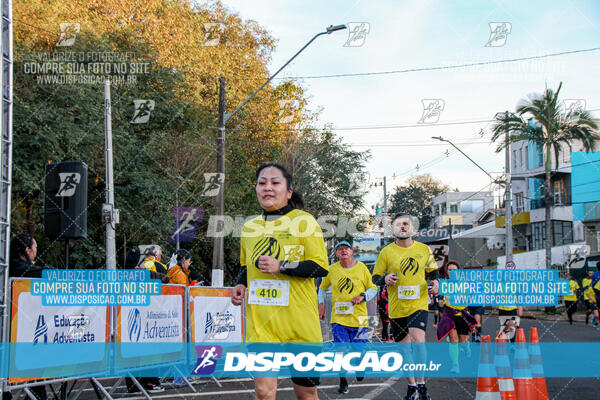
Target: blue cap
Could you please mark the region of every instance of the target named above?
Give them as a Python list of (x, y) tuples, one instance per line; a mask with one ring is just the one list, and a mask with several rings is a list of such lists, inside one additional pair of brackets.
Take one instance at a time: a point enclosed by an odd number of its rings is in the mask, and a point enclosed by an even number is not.
[(335, 250), (339, 249), (337, 248), (343, 245), (348, 247), (352, 249), (352, 247), (349, 242), (345, 241), (342, 241), (336, 244), (338, 245), (335, 246)]

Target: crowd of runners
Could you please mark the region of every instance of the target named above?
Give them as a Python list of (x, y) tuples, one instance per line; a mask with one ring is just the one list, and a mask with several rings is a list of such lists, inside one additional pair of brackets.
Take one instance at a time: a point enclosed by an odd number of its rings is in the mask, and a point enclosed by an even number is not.
[[(369, 340), (369, 322), (366, 301), (376, 298), (381, 325), (381, 341), (412, 343), (413, 360), (418, 362), (426, 358), (424, 342), (430, 311), (433, 311), (433, 323), (438, 339), (450, 342), (449, 349), (453, 373), (461, 370), (458, 361), (460, 352), (470, 353), (470, 341), (480, 342), (485, 311), (483, 305), (457, 306), (438, 296), (438, 279), (449, 277), (450, 271), (461, 267), (458, 262), (446, 259), (440, 269), (428, 245), (412, 240), (418, 229), (418, 218), (402, 214), (394, 216), (392, 223), (395, 240), (382, 249), (371, 273), (365, 264), (354, 259), (352, 245), (346, 241), (335, 243), (335, 255), (338, 261), (330, 266), (321, 229), (313, 216), (304, 211), (302, 196), (294, 190), (292, 176), (283, 165), (268, 162), (257, 170), (256, 196), (264, 213), (244, 225), (241, 236), (240, 271), (231, 301), (240, 306), (247, 297), (246, 342), (323, 342), (320, 320), (326, 317), (325, 294), (331, 288), (331, 330), (334, 342), (350, 343), (357, 347)], [(515, 304), (507, 304), (498, 310), (504, 332), (513, 341), (523, 309)], [(297, 399), (316, 399), (320, 377), (292, 379)], [(591, 276), (583, 282), (588, 316), (593, 315), (592, 323), (599, 322), (595, 291), (600, 290), (600, 283)], [(276, 399), (277, 381), (276, 377), (255, 377), (255, 399)], [(424, 378), (408, 376), (405, 400), (430, 400)], [(341, 375), (338, 393), (349, 393), (348, 377)], [(565, 299), (570, 319), (574, 308), (568, 295)], [(575, 291), (580, 286), (573, 281), (571, 288)], [(315, 279), (319, 285), (315, 291)]]

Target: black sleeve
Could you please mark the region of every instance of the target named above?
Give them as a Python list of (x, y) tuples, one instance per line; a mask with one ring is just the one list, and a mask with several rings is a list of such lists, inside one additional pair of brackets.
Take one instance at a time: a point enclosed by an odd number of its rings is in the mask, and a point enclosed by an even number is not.
[(240, 271), (237, 278), (236, 285), (242, 284), (243, 285), (247, 287), (247, 267), (245, 266), (241, 266), (240, 264)]
[(439, 271), (440, 270), (436, 269), (435, 270), (429, 273), (427, 273), (427, 279), (430, 280), (438, 280), (439, 278)]
[(385, 276), (378, 275), (374, 275), (372, 278), (372, 282), (377, 286), (384, 286), (385, 284)]
[(311, 260), (295, 262), (287, 262), (285, 261), (281, 262), (281, 273), (286, 275), (299, 277), (312, 278), (323, 277), (328, 275), (328, 271), (324, 268), (323, 268), (315, 262)]

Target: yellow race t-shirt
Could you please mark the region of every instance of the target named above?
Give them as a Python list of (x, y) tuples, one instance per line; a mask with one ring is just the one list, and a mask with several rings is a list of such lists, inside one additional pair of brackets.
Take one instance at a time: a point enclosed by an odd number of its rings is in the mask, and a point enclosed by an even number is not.
[(365, 264), (359, 261), (352, 268), (344, 268), (338, 261), (329, 267), (329, 273), (321, 282), (320, 289), (327, 290), (333, 285), (332, 294), (332, 301), (331, 322), (350, 327), (368, 327), (368, 314), (366, 304), (364, 301), (356, 305), (352, 304), (351, 299), (370, 289), (378, 289), (372, 282), (372, 276)]
[(315, 283), (313, 278), (295, 277), (280, 273), (272, 274), (262, 273), (257, 267), (258, 258), (262, 255), (269, 255), (281, 261), (295, 262), (312, 260), (324, 269), (328, 269), (328, 260), (322, 230), (312, 215), (303, 211), (295, 209), (274, 220), (265, 220), (264, 216), (258, 216), (244, 224), (241, 235), (240, 264), (247, 267), (247, 283), (246, 342), (322, 342)]
[(570, 280), (569, 283), (571, 294), (564, 297), (564, 300), (569, 301), (577, 301), (577, 299), (576, 290), (579, 289), (579, 285), (576, 281), (572, 280)]
[(591, 285), (593, 279), (589, 278), (584, 278), (582, 281), (582, 288), (585, 288), (584, 293), (584, 299), (591, 302), (595, 303), (596, 301), (595, 294), (593, 289)]
[(398, 277), (396, 284), (387, 288), (389, 305), (389, 318), (396, 318), (406, 317), (419, 310), (428, 311), (428, 289), (425, 272), (430, 272), (438, 268), (437, 264), (429, 247), (421, 242), (414, 241), (412, 245), (406, 248), (399, 246), (394, 242), (386, 246), (380, 253), (374, 268), (373, 275), (379, 275), (384, 276), (395, 272)]

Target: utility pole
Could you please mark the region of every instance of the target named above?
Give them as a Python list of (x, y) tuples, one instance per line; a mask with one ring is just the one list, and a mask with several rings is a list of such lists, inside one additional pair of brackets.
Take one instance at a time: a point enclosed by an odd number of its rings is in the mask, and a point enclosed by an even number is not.
[(384, 195), (383, 202), (383, 208), (384, 216), (387, 216), (387, 197), (386, 180), (386, 176), (384, 176), (383, 179), (383, 191)]
[(111, 108), (110, 81), (105, 79), (104, 91), (105, 103), (105, 165), (106, 201), (102, 208), (102, 213), (106, 227), (106, 268), (110, 270), (116, 269), (116, 259), (115, 226), (119, 221), (119, 210), (114, 209), (114, 193), (113, 170), (112, 135)]
[[(223, 180), (219, 191), (215, 199), (215, 213), (218, 219), (218, 232), (222, 232), (223, 224), (224, 205), (225, 147), (224, 148), (226, 123), (231, 118), (251, 100), (255, 97), (257, 93), (261, 90), (319, 36), (333, 33), (340, 30), (347, 29), (346, 25), (339, 25), (335, 26), (331, 25), (323, 32), (318, 33), (297, 52), (281, 67), (273, 74), (254, 92), (231, 113), (225, 113), (225, 77), (219, 77), (219, 111), (218, 124), (217, 147), (217, 173), (222, 174)], [(211, 286), (223, 286), (224, 278), (224, 259), (223, 236), (215, 234), (213, 250), (213, 264)]]
[[(220, 76), (219, 81), (219, 107), (218, 124), (217, 147), (217, 172), (223, 179), (220, 189), (215, 199), (215, 213), (219, 225), (225, 224), (222, 217), (224, 213), (225, 159), (225, 148), (224, 144), (225, 140), (225, 78)], [(215, 235), (213, 250), (213, 264), (211, 286), (216, 287), (224, 286), (224, 252), (223, 239), (222, 235)], [(222, 226), (218, 226), (217, 232), (222, 232)]]
[(511, 202), (512, 198), (511, 183), (510, 160), (509, 132), (506, 133), (505, 164), (505, 172), (506, 176), (505, 187), (505, 221), (506, 241), (505, 248), (506, 262), (512, 261), (513, 257), (513, 243), (512, 220), (512, 209)]

